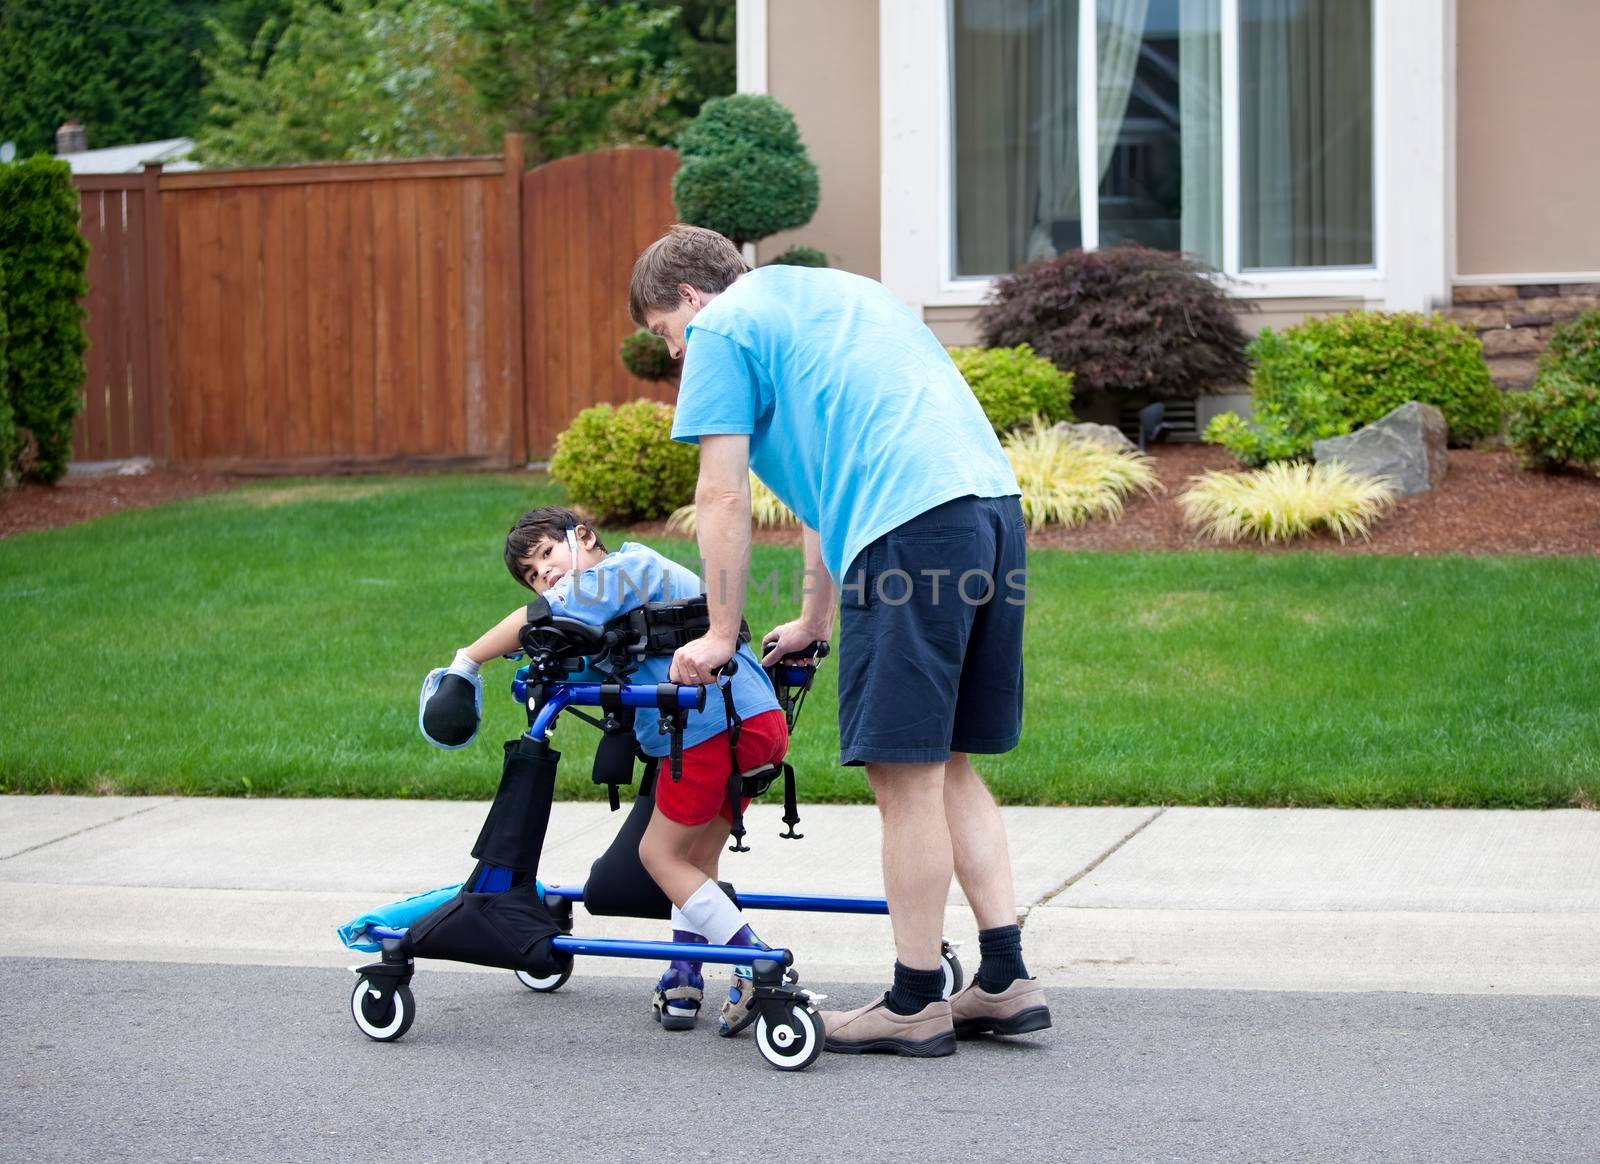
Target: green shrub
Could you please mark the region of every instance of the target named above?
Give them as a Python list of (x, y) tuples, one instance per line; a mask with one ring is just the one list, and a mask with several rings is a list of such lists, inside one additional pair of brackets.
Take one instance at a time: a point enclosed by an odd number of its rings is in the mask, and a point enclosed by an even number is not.
[(1600, 472), (1600, 384), (1582, 381), (1565, 370), (1542, 372), (1532, 389), (1511, 394), (1508, 401), (1508, 439), (1526, 467), (1531, 469), (1584, 468)]
[(1203, 439), (1226, 446), (1245, 465), (1310, 456), (1314, 440), (1349, 433), (1412, 400), (1437, 406), (1445, 415), (1452, 445), (1461, 445), (1500, 432), (1503, 398), (1491, 381), (1477, 337), (1441, 315), (1354, 311), (1330, 318), (1309, 320), (1278, 333), (1266, 328), (1250, 345), (1253, 424), (1247, 425), (1231, 412), (1218, 416), (1208, 425)]
[(1541, 372), (1562, 372), (1583, 383), (1600, 384), (1600, 311), (1589, 311), (1556, 327), (1540, 357), (1539, 366)]
[(1244, 336), (1236, 320), (1240, 304), (1204, 275), (1204, 267), (1188, 256), (1126, 244), (1090, 252), (1079, 250), (1033, 263), (997, 281), (993, 302), (980, 313), (978, 325), (984, 344), (995, 348), (1027, 344), (1062, 370), (1074, 373), (1078, 394), (1108, 392), (1179, 398), (1190, 398), (1209, 388), (1242, 383), (1247, 373)]
[(623, 364), (632, 375), (645, 380), (667, 380), (676, 377), (679, 369), (678, 361), (674, 360), (664, 339), (644, 329), (640, 329), (623, 340), (620, 349), (620, 357)]
[(8, 488), (16, 482), (12, 467), (14, 462), (15, 426), (8, 390), (4, 389), (8, 382), (6, 378), (8, 333), (6, 328), (4, 264), (0, 259), (0, 488)]
[(817, 248), (801, 245), (797, 245), (789, 248), (770, 260), (764, 265), (791, 265), (818, 268), (829, 268), (831, 265), (826, 254)]
[(770, 96), (754, 94), (737, 94), (707, 101), (679, 139), (681, 164), (673, 180), (673, 198), (681, 221), (717, 231), (739, 245), (806, 224), (817, 209), (819, 190), (817, 171), (800, 139), (792, 114)]
[(694, 446), (670, 440), (674, 408), (664, 403), (642, 399), (618, 406), (602, 404), (583, 410), (559, 437), (550, 468), (551, 476), (565, 487), (572, 504), (602, 522), (631, 522), (664, 518), (693, 497), (698, 474), (698, 451)]
[(1002, 435), (1022, 426), (1036, 416), (1047, 422), (1070, 420), (1073, 376), (1060, 370), (1049, 361), (1037, 356), (1029, 345), (1024, 344), (1008, 348), (949, 348), (950, 356), (977, 398), (996, 433)]
[[(53, 484), (65, 473), (71, 454), (73, 420), (79, 410), (85, 374), (83, 354), (87, 346), (81, 300), (87, 290), (85, 275), (88, 247), (78, 230), (78, 197), (68, 164), (41, 155), (20, 163), (0, 166), (0, 295), (7, 309), (9, 336), (4, 387), (17, 431), (7, 440), (5, 465), (11, 469), (26, 469), (28, 475)], [(31, 434), (36, 453), (33, 463), (24, 467), (21, 458), (25, 435)]]

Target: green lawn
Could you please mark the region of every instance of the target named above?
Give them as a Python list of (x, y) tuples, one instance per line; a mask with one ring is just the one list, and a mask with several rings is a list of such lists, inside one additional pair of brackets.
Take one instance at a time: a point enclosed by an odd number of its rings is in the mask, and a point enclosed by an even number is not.
[[(523, 714), (506, 693), (512, 664), (487, 667), (485, 730), (472, 748), (446, 754), (424, 745), (414, 723), (420, 677), (526, 597), (500, 566), (501, 535), (518, 511), (560, 496), (542, 477), (504, 475), (277, 482), (0, 542), (0, 691), (0, 791), (487, 798), (498, 778), (498, 741), (520, 731)], [(1600, 559), (1405, 559), (1315, 554), (1092, 554), (1039, 551), (1032, 554), (1026, 733), (1022, 748), (986, 767), (998, 794), (1011, 803), (1115, 803), (1562, 806), (1600, 795)], [(837, 768), (834, 669), (826, 669), (808, 706), (793, 751), (806, 800), (866, 800), (860, 771)], [(555, 737), (567, 756), (561, 795), (587, 797), (594, 732), (572, 720)], [(748, 616), (756, 633), (790, 614), (787, 604), (759, 595)], [(761, 547), (755, 570), (799, 568), (798, 551)], [(663, 540), (656, 548), (692, 563), (691, 543)]]

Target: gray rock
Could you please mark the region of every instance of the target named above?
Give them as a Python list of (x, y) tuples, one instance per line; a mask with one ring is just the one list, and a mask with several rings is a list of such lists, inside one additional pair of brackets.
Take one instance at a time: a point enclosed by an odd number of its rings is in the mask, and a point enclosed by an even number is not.
[(1447, 466), (1447, 424), (1441, 411), (1433, 406), (1412, 401), (1401, 405), (1379, 420), (1348, 435), (1316, 441), (1313, 446), (1313, 457), (1318, 464), (1338, 461), (1352, 471), (1371, 476), (1385, 476), (1394, 481), (1398, 495), (1407, 496), (1428, 491), (1443, 481)]
[(1055, 431), (1071, 434), (1083, 440), (1101, 444), (1115, 450), (1136, 450), (1137, 446), (1117, 428), (1109, 424), (1060, 422), (1054, 426)]

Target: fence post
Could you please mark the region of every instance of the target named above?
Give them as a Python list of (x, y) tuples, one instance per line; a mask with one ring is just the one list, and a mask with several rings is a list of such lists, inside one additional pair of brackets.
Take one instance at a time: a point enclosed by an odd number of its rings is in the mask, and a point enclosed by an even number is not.
[(520, 468), (528, 462), (525, 310), (522, 194), (524, 162), (524, 137), (517, 133), (506, 133), (503, 148), (505, 192), (508, 209), (504, 243), (511, 273), (509, 281), (510, 299), (508, 321), (512, 328), (509, 414), (511, 427), (509, 450), (512, 466)]
[(145, 238), (145, 298), (146, 302), (148, 407), (151, 411), (151, 452), (156, 463), (167, 463), (171, 456), (170, 433), (171, 426), (170, 401), (166, 373), (164, 274), (163, 265), (165, 250), (163, 245), (160, 182), (162, 167), (161, 163), (146, 163), (143, 167), (142, 197), (144, 201)]

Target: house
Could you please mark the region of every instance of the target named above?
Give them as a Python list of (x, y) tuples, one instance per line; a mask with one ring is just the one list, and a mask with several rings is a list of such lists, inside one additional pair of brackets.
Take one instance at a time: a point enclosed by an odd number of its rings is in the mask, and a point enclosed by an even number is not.
[[(1504, 387), (1526, 385), (1550, 324), (1600, 302), (1600, 122), (1593, 116), (1592, 55), (1600, 39), (1600, 3), (1589, 0), (738, 0), (739, 89), (770, 93), (792, 110), (821, 173), (821, 207), (810, 225), (763, 242), (762, 258), (800, 241), (825, 249), (844, 267), (881, 279), (950, 343), (974, 342), (973, 320), (995, 277), (1041, 255), (1127, 240), (1202, 254), (1256, 310), (1243, 321), (1250, 330), (1353, 307), (1416, 311), (1444, 307), (1483, 334), (1492, 372)], [(1200, 420), (1236, 402), (1203, 400)]]

